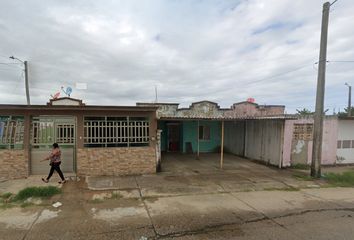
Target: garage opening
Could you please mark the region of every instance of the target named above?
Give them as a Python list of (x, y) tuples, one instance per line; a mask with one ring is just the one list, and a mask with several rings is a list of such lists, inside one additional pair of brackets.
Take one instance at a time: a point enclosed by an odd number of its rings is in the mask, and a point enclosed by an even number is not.
[(204, 120), (206, 119), (192, 120), (179, 120), (179, 142), (182, 146), (179, 151), (170, 151), (168, 146), (170, 142), (170, 131), (176, 130), (169, 128), (169, 122), (160, 120), (158, 125), (161, 131), (162, 171), (173, 171), (174, 168), (177, 171), (185, 170), (189, 169), (195, 171), (202, 169), (232, 169), (237, 168), (237, 161), (252, 160), (256, 160), (268, 165), (273, 165), (281, 168), (284, 136), (284, 119), (254, 119), (232, 120), (219, 119), (213, 120)]

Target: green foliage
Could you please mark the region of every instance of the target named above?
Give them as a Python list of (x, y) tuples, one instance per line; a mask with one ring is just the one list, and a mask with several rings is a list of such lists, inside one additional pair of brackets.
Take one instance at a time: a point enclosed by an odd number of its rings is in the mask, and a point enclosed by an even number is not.
[(354, 187), (354, 171), (347, 171), (349, 172), (339, 173), (326, 173), (324, 176), (328, 183), (334, 186), (341, 187)]
[(300, 190), (299, 188), (291, 187), (278, 188), (274, 188), (270, 187), (271, 188), (264, 188), (264, 191), (300, 191)]
[(292, 165), (291, 166), (290, 168), (303, 170), (307, 170), (310, 169), (310, 166), (306, 164), (303, 164), (300, 163)]
[(304, 108), (300, 110), (298, 109), (296, 109), (297, 113), (298, 114), (302, 116), (307, 116), (312, 115), (315, 113), (306, 108)]
[(111, 196), (112, 199), (119, 199), (123, 197), (123, 195), (117, 192), (113, 192)]
[(297, 174), (293, 174), (293, 178), (294, 177), (299, 180), (310, 181), (314, 180), (315, 179), (310, 176), (305, 174), (299, 173), (295, 173)]
[(44, 187), (29, 187), (22, 190), (15, 196), (14, 200), (17, 201), (23, 200), (27, 199), (31, 197), (46, 198), (48, 198), (54, 195), (61, 193), (61, 189), (58, 188), (53, 186), (48, 186)]
[[(344, 109), (344, 112), (338, 112), (338, 116), (342, 117), (346, 117), (348, 114), (348, 107)], [(354, 116), (354, 107), (351, 107), (351, 116)]]
[(97, 199), (90, 200), (87, 202), (94, 204), (98, 204), (104, 202), (104, 200), (102, 199), (95, 198)]

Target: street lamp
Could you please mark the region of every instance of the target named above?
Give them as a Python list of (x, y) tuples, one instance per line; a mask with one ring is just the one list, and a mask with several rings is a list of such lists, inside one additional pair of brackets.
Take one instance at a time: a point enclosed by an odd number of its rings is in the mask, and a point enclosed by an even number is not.
[(28, 74), (28, 68), (27, 61), (23, 61), (18, 58), (17, 58), (13, 56), (8, 57), (11, 59), (16, 60), (24, 64), (25, 80), (25, 87), (26, 93), (27, 105), (30, 105), (30, 98), (29, 91)]
[(348, 92), (349, 90), (348, 95), (348, 107), (347, 112), (349, 118), (351, 115), (351, 85), (350, 85), (347, 83), (344, 84), (347, 86), (348, 86)]

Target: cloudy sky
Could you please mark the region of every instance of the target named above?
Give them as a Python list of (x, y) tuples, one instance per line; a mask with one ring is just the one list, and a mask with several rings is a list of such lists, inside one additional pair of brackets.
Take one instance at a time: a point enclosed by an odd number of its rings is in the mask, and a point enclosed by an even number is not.
[[(243, 0), (183, 0), (89, 1), (85, 0), (55, 1), (32, 1), (1, 0), (0, 15), (0, 103), (26, 104), (22, 66), (8, 57), (13, 55), (29, 62), (29, 72), (31, 104), (45, 104), (52, 94), (59, 91), (61, 86), (73, 86), (72, 97), (82, 99), (89, 105), (132, 105), (140, 101), (154, 102), (156, 85), (158, 90), (158, 100), (162, 102), (178, 102), (187, 107), (193, 101), (208, 100), (217, 102), (223, 107), (228, 107), (233, 103), (252, 97), (260, 104), (285, 104), (288, 114), (300, 108), (314, 109), (319, 49), (322, 6), (323, 0)], [(347, 102), (347, 88), (344, 83), (354, 84), (354, 0), (340, 0), (331, 7), (328, 46), (328, 55), (325, 108), (343, 110)], [(87, 89), (75, 89), (76, 83), (87, 83)]]

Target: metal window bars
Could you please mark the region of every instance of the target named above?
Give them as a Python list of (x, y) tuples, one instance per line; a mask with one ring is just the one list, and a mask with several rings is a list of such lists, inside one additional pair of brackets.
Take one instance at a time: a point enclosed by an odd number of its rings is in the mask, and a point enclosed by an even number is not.
[(23, 147), (24, 131), (24, 121), (21, 119), (12, 120), (10, 117), (9, 119), (3, 120), (0, 121), (0, 149), (12, 149), (17, 148), (22, 149)]
[(147, 118), (111, 117), (85, 117), (84, 122), (84, 143), (85, 147), (119, 147), (142, 146), (147, 146), (149, 143), (149, 121)]
[(66, 144), (71, 145), (75, 144), (75, 120), (68, 118), (59, 118), (53, 119), (55, 118), (38, 117), (33, 119), (31, 123), (31, 143), (33, 146), (46, 145), (50, 145), (55, 142), (59, 144)]

